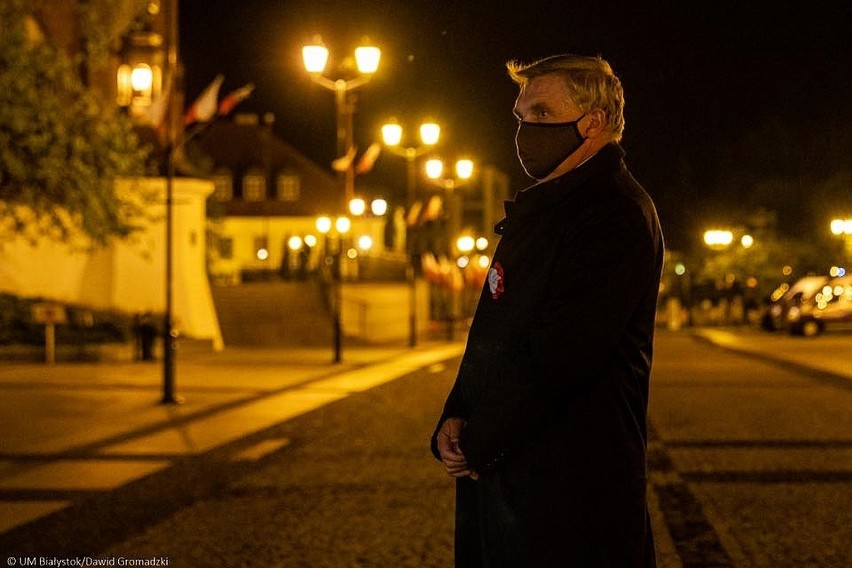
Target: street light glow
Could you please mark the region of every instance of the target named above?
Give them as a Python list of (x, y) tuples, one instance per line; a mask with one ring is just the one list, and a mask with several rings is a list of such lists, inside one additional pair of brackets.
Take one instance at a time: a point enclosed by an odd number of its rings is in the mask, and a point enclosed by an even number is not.
[(320, 216), (316, 221), (316, 228), (321, 234), (325, 234), (329, 233), (332, 227), (332, 221), (329, 217), (325, 216)]
[(426, 173), (428, 178), (435, 180), (439, 179), (443, 172), (443, 164), (442, 160), (438, 159), (431, 159), (426, 161), (425, 166)]
[(437, 123), (433, 123), (423, 123), (420, 127), (420, 135), (422, 143), (426, 145), (436, 145), (440, 137), (440, 127)]
[(488, 247), (489, 243), (488, 239), (485, 237), (480, 237), (476, 239), (476, 246), (477, 250), (482, 251), (486, 249)]
[(835, 235), (852, 235), (852, 219), (839, 219), (839, 218), (831, 221), (830, 227), (831, 231)]
[(297, 251), (301, 249), (303, 244), (302, 238), (298, 236), (291, 236), (288, 241), (288, 248), (292, 251)]
[(720, 247), (724, 247), (730, 245), (733, 241), (733, 233), (728, 230), (709, 230), (704, 232), (704, 238), (705, 244), (711, 247), (717, 246)]
[(368, 235), (361, 235), (358, 240), (358, 248), (363, 251), (369, 251), (373, 246), (373, 239)]
[(304, 243), (309, 247), (314, 247), (317, 245), (318, 241), (316, 236), (311, 234), (309, 234), (304, 237)]
[(750, 235), (743, 235), (741, 239), (741, 244), (745, 249), (749, 248), (754, 245), (754, 238)]
[(343, 234), (348, 233), (351, 228), (351, 220), (347, 217), (338, 217), (335, 222), (335, 227), (338, 233)]
[(395, 122), (389, 122), (381, 127), (382, 138), (384, 143), (389, 146), (398, 146), (401, 142), (403, 131), (402, 126)]
[(302, 50), (303, 61), (305, 69), (310, 73), (319, 74), (324, 71), (328, 60), (329, 52), (327, 48), (319, 43), (316, 44), (304, 46)]
[(468, 253), (472, 251), (475, 246), (475, 242), (474, 238), (468, 235), (463, 235), (457, 239), (456, 245), (459, 251), (463, 253)]
[(355, 55), (358, 71), (364, 74), (372, 74), (376, 72), (379, 65), (381, 54), (381, 50), (377, 47), (369, 45), (361, 45), (355, 49)]
[(349, 209), (350, 213), (354, 216), (360, 216), (364, 214), (366, 210), (366, 203), (364, 199), (360, 198), (353, 198), (349, 203)]
[(388, 204), (386, 200), (380, 198), (376, 198), (371, 203), (371, 212), (376, 216), (382, 216), (386, 214), (388, 209)]
[(468, 159), (461, 159), (456, 162), (456, 172), (457, 176), (461, 179), (466, 180), (471, 178), (473, 174), (474, 165), (472, 160)]
[(152, 69), (148, 64), (141, 63), (134, 66), (130, 74), (130, 83), (133, 90), (139, 92), (148, 92), (151, 90), (153, 83), (153, 73)]

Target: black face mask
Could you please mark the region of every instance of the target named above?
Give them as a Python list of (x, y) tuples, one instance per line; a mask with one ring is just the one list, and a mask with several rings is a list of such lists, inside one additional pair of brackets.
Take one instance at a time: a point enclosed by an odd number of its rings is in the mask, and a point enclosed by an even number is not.
[(524, 169), (529, 176), (537, 180), (544, 179), (554, 171), (559, 165), (582, 145), (585, 139), (579, 131), (578, 123), (585, 115), (574, 121), (561, 123), (540, 123), (520, 122), (516, 136), (516, 142), (517, 154)]

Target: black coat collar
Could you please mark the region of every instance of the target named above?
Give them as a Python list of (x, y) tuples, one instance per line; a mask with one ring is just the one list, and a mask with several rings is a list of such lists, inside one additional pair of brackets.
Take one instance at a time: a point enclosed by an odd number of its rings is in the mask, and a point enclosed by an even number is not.
[(584, 164), (552, 180), (536, 184), (516, 193), (514, 200), (504, 201), (504, 208), (506, 217), (495, 226), (495, 233), (502, 234), (507, 221), (516, 216), (525, 216), (543, 208), (550, 207), (572, 196), (572, 189), (581, 186), (588, 180), (606, 171), (610, 171), (618, 167), (625, 154), (621, 146), (615, 142), (604, 147)]

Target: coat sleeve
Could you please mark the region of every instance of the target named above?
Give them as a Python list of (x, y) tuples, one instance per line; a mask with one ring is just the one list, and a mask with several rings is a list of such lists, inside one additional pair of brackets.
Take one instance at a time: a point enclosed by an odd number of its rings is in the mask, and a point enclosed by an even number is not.
[(460, 388), (458, 378), (446, 399), (442, 413), (436, 425), (432, 435), (430, 444), (431, 450), (435, 458), (441, 460), (437, 445), (437, 435), (444, 421), (449, 418), (461, 418), (466, 419), (468, 415), (468, 411), (466, 410)]
[(526, 341), (503, 368), (494, 370), (504, 375), (488, 383), (498, 387), (490, 390), (485, 401), (474, 409), (461, 438), (461, 448), (472, 467), (479, 471), (487, 471), (531, 437), (545, 418), (565, 405), (564, 401), (590, 382), (598, 379), (609, 358), (615, 355), (630, 319), (651, 286), (656, 285), (657, 255), (653, 232), (648, 220), (638, 207), (623, 205), (620, 210), (602, 207), (576, 230), (566, 235), (560, 243), (541, 307), (532, 319)]

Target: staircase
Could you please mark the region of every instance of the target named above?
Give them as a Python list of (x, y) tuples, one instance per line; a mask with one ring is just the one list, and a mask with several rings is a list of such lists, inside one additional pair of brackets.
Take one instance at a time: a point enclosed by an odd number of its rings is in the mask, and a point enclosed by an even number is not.
[(306, 346), (328, 346), (332, 340), (332, 325), (328, 309), (318, 284), (312, 280), (300, 282), (254, 282), (231, 286), (213, 286), (212, 293), (225, 345), (267, 347)]

